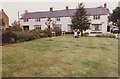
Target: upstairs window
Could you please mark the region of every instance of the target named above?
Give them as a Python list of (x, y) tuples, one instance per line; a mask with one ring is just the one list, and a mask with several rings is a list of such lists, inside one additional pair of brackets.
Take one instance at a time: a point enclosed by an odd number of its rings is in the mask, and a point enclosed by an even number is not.
[(29, 20), (28, 19), (24, 19), (24, 22), (28, 22)]
[(36, 22), (40, 22), (40, 18), (36, 18), (35, 21)]
[(94, 18), (92, 19), (100, 19), (100, 15), (96, 15), (92, 17)]
[(38, 30), (41, 30), (41, 25), (34, 25), (34, 28)]
[(55, 19), (58, 21), (60, 21), (60, 17), (59, 17)]

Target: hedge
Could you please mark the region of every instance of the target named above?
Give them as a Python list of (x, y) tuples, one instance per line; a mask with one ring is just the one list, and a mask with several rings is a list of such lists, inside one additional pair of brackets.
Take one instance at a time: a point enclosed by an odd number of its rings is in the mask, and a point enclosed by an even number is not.
[(96, 37), (102, 37), (111, 38), (115, 38), (117, 37), (113, 34), (97, 34)]

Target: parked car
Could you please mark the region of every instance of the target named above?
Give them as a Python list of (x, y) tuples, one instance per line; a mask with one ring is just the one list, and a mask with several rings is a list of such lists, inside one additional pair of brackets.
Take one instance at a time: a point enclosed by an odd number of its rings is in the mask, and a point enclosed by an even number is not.
[(112, 31), (113, 34), (120, 33), (120, 30), (116, 28), (115, 27)]

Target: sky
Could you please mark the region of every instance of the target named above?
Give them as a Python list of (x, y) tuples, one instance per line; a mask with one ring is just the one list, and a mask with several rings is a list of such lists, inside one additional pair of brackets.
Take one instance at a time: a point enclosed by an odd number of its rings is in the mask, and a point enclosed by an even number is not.
[(9, 1), (5, 1), (5, 0), (1, 2), (0, 3), (0, 8), (3, 9), (4, 9), (4, 11), (9, 17), (9, 22), (10, 20), (9, 25), (10, 25), (16, 20), (18, 20), (18, 10), (20, 15), (24, 13), (25, 10), (28, 10), (28, 12), (43, 11), (49, 11), (49, 8), (52, 7), (53, 7), (53, 10), (60, 10), (65, 9), (66, 6), (69, 6), (69, 9), (75, 9), (77, 7), (78, 3), (79, 3), (83, 2), (85, 6), (85, 8), (88, 8), (97, 7), (101, 5), (103, 6), (105, 2), (106, 4), (107, 2), (107, 6), (112, 13), (113, 8), (114, 10), (118, 5), (118, 0), (110, 1), (106, 0), (108, 1), (104, 0), (88, 0), (90, 1), (84, 0), (79, 0), (81, 1), (73, 0), (75, 1), (69, 0), (71, 1), (67, 0), (69, 1), (64, 0), (56, 1), (55, 0), (51, 1), (42, 0), (40, 1), (34, 1), (36, 0), (32, 1), (25, 1), (21, 0), (20, 2), (14, 1), (9, 2), (11, 1)]

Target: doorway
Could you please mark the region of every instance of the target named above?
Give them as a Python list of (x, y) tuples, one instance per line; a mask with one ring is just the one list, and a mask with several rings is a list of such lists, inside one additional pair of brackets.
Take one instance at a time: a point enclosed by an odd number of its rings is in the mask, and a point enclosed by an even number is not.
[(110, 26), (107, 26), (107, 32), (110, 32)]
[(29, 30), (29, 26), (23, 26), (23, 29), (24, 31)]

